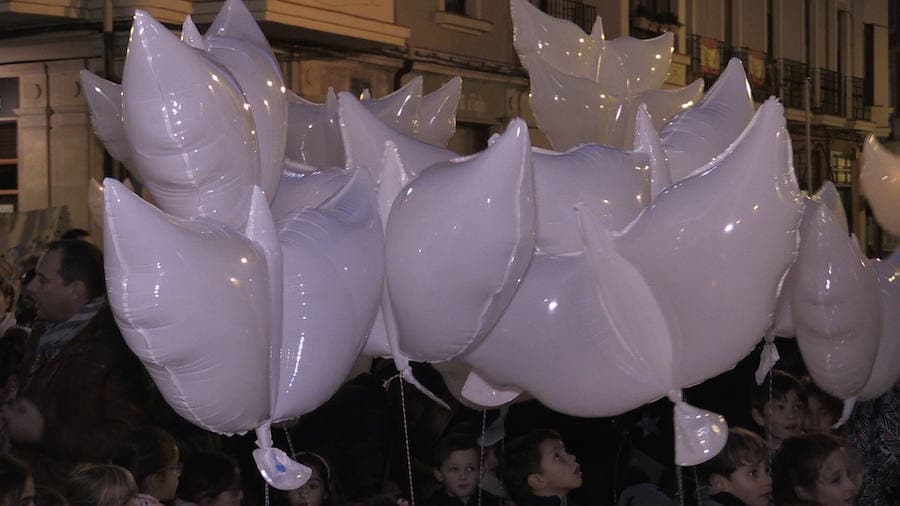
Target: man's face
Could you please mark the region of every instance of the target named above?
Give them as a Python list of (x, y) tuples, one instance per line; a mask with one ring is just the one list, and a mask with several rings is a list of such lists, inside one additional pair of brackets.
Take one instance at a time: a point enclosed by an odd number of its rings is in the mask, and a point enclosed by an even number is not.
[(435, 476), (444, 486), (448, 495), (465, 500), (475, 492), (479, 478), (479, 451), (471, 447), (471, 449), (453, 451), (441, 464), (440, 468), (436, 470)]
[(749, 506), (769, 506), (772, 502), (772, 480), (764, 462), (757, 462), (756, 464), (738, 466), (728, 478), (716, 483), (716, 488), (733, 495)]
[(545, 484), (545, 492), (549, 495), (563, 496), (572, 490), (579, 488), (582, 484), (582, 472), (575, 456), (567, 452), (562, 441), (555, 439), (548, 439), (539, 444), (541, 459), (541, 470), (540, 475), (543, 479)]
[(38, 318), (53, 322), (65, 321), (76, 313), (82, 304), (76, 293), (75, 282), (66, 285), (59, 273), (62, 257), (62, 251), (57, 249), (46, 252), (38, 261), (35, 271), (35, 276), (25, 288), (27, 293), (35, 302)]

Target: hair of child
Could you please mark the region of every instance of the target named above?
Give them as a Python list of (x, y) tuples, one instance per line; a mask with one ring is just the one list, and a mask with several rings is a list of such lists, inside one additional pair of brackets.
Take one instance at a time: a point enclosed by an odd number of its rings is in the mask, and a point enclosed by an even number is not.
[(112, 463), (120, 466), (130, 471), (139, 487), (143, 490), (143, 482), (149, 477), (166, 469), (178, 454), (178, 449), (175, 439), (166, 431), (157, 427), (149, 427), (134, 431), (120, 444), (113, 456)]
[(127, 470), (119, 466), (110, 464), (83, 464), (76, 467), (68, 476), (65, 488), (65, 495), (70, 506), (122, 506), (139, 493), (133, 478)]
[(220, 452), (199, 452), (185, 460), (177, 491), (177, 497), (182, 500), (198, 504), (203, 498), (212, 498), (232, 488), (240, 485), (240, 475), (238, 466), (235, 460), (228, 455)]
[(768, 446), (764, 439), (752, 431), (739, 427), (729, 428), (728, 439), (722, 451), (710, 460), (698, 466), (699, 471), (702, 479), (708, 482), (712, 475), (717, 474), (727, 478), (739, 467), (745, 465), (754, 465), (758, 463), (767, 461), (769, 453)]
[(501, 463), (502, 474), (504, 483), (509, 493), (515, 501), (519, 501), (523, 498), (533, 494), (527, 479), (530, 475), (542, 472), (540, 444), (547, 440), (561, 440), (561, 436), (557, 431), (550, 429), (537, 429), (517, 437), (506, 443)]
[(792, 390), (795, 391), (799, 399), (805, 404), (806, 400), (803, 387), (797, 378), (789, 373), (779, 370), (773, 369), (769, 380), (762, 385), (754, 385), (751, 394), (751, 398), (752, 408), (763, 413), (766, 403), (772, 400), (784, 400), (785, 396)]
[(821, 466), (832, 452), (847, 446), (839, 437), (828, 433), (812, 433), (786, 439), (774, 459), (773, 466), (773, 493), (776, 504), (806, 504), (804, 500), (797, 495), (797, 488), (813, 488), (818, 480)]

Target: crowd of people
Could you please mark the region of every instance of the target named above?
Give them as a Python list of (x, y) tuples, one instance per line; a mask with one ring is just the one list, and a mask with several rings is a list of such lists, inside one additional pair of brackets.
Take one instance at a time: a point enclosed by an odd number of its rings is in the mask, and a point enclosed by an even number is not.
[[(168, 505), (229, 506), (243, 503), (300, 506), (394, 506), (417, 502), (430, 506), (571, 506), (575, 504), (665, 505), (674, 504), (733, 505), (900, 505), (900, 413), (897, 387), (880, 399), (861, 404), (847, 425), (835, 429), (843, 404), (817, 388), (814, 382), (776, 369), (761, 386), (747, 381), (746, 394), (721, 386), (711, 398), (732, 401), (732, 409), (721, 409), (732, 423), (725, 449), (710, 461), (688, 471), (670, 465), (671, 434), (666, 432), (665, 413), (653, 405), (614, 419), (577, 421), (548, 411), (532, 400), (502, 411), (477, 411), (464, 407), (449, 393), (435, 370), (418, 363), (416, 375), (453, 406), (448, 411), (408, 388), (405, 395), (390, 361), (376, 360), (367, 372), (349, 380), (324, 406), (300, 419), (275, 427), (276, 443), (313, 471), (310, 479), (299, 489), (279, 492), (265, 487), (251, 460), (252, 435), (229, 437), (208, 433), (185, 422), (165, 403), (143, 366), (122, 339), (107, 301), (102, 254), (84, 231), (75, 230), (48, 245), (37, 258), (27, 258), (0, 280), (0, 379), (3, 407), (0, 419), (0, 506), (61, 505), (127, 506)], [(488, 418), (501, 427), (506, 438), (485, 438)]]

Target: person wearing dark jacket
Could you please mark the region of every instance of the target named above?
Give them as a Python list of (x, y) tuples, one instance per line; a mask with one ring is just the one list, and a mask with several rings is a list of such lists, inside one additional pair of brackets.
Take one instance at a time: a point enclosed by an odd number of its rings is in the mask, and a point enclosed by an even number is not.
[(3, 408), (14, 446), (13, 451), (29, 461), (38, 480), (45, 486), (60, 485), (74, 464), (81, 462), (104, 463), (112, 456), (113, 450), (131, 430), (146, 424), (153, 390), (148, 377), (141, 364), (125, 343), (116, 325), (106, 297), (102, 254), (94, 245), (83, 241), (64, 240), (51, 243), (38, 262), (34, 278), (25, 288), (35, 301), (39, 320), (26, 343), (18, 400)]

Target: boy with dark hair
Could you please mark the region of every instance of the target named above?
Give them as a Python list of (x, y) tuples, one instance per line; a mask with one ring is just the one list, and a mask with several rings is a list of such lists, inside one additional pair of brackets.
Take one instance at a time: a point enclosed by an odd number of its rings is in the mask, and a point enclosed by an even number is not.
[(451, 433), (440, 440), (435, 448), (433, 462), (433, 474), (442, 487), (435, 491), (428, 502), (428, 506), (476, 506), (480, 504), (487, 506), (495, 506), (499, 504), (499, 498), (486, 492), (479, 490), (481, 453), (474, 437), (470, 435), (457, 433)]
[(769, 506), (772, 501), (772, 482), (767, 464), (768, 458), (768, 448), (765, 441), (755, 433), (741, 428), (729, 429), (728, 441), (722, 451), (712, 459), (700, 465), (699, 470), (710, 487), (710, 497), (704, 502), (705, 506), (721, 505), (726, 506), (734, 505), (759, 506)]
[(755, 386), (751, 394), (752, 410), (752, 419), (768, 433), (769, 445), (772, 451), (778, 451), (783, 440), (800, 435), (802, 431), (806, 408), (806, 399), (803, 388), (799, 381), (789, 373), (778, 370), (773, 370), (771, 380), (767, 379), (760, 385)]
[(539, 429), (514, 439), (507, 443), (502, 464), (503, 476), (506, 487), (517, 506), (566, 506), (569, 492), (582, 486), (582, 476), (581, 469), (574, 455), (567, 452), (559, 434), (555, 430)]

